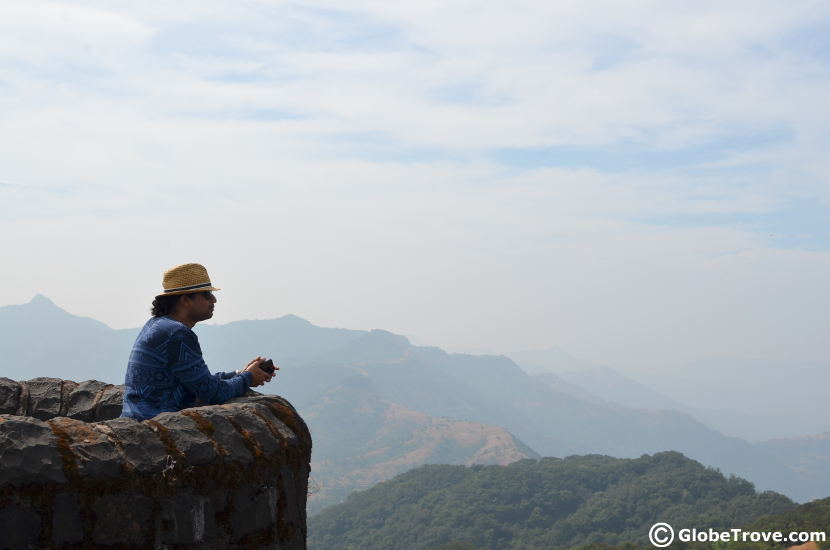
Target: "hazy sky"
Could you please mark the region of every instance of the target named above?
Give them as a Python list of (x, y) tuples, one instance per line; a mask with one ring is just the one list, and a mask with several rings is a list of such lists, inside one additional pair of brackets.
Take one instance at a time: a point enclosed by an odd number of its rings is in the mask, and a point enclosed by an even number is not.
[(510, 351), (558, 346), (583, 359), (647, 368), (681, 363), (706, 354), (827, 361), (830, 306), (830, 2), (493, 1), (70, 1), (5, 0), (0, 6), (0, 305), (21, 303), (42, 292), (66, 310), (124, 328), (142, 325), (165, 268), (188, 261), (203, 262), (220, 288), (215, 322), (296, 314), (318, 325), (391, 330), (451, 350)]

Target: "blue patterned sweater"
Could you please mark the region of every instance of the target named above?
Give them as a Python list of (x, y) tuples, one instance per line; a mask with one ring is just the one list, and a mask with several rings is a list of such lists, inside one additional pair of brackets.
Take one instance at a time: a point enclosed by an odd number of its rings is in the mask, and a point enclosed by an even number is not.
[(202, 353), (196, 334), (184, 324), (169, 317), (152, 317), (144, 326), (137, 338), (130, 355), (126, 374), (122, 416), (142, 420), (151, 418), (162, 412), (172, 412), (193, 406), (197, 397), (206, 404), (220, 404), (234, 397), (241, 396), (249, 389), (252, 382), (252, 375), (246, 371), (240, 374), (232, 372), (211, 374), (202, 358)]

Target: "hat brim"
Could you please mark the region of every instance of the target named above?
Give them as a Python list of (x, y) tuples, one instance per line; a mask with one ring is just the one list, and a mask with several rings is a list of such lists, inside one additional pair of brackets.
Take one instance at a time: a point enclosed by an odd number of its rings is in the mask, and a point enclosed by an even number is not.
[(155, 296), (158, 298), (164, 296), (169, 296), (189, 294), (194, 294), (203, 292), (208, 291), (217, 291), (222, 289), (211, 286), (195, 289), (185, 290), (168, 292), (164, 292)]

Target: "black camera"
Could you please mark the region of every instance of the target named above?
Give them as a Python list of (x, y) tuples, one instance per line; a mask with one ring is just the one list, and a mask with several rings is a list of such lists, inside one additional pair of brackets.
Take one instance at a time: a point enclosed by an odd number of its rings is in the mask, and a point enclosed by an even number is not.
[(268, 359), (260, 363), (259, 367), (264, 371), (270, 374), (274, 374), (275, 370), (275, 367), (272, 359)]

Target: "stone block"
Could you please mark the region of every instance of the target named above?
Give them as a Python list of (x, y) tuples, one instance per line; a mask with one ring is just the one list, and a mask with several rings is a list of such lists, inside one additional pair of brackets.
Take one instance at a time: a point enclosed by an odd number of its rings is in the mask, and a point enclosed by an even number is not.
[(101, 421), (110, 420), (120, 417), (122, 411), (124, 386), (110, 386), (105, 388), (95, 408), (95, 421)]
[(66, 410), (69, 402), (69, 398), (73, 391), (77, 388), (78, 384), (74, 381), (64, 380), (61, 387), (61, 403), (60, 410), (58, 414), (60, 416), (66, 416)]
[[(282, 483), (282, 489), (286, 495), (292, 495), (303, 494), (304, 489), (298, 486), (297, 477), (288, 465), (282, 465), (279, 470)], [(294, 522), (300, 520), (300, 515), (303, 511), (293, 499), (289, 501), (285, 511), (285, 520), (289, 522)]]
[(232, 499), (225, 490), (220, 489), (209, 492), (205, 506), (205, 538), (208, 540), (217, 540), (226, 537), (230, 532), (230, 526), (229, 522), (230, 516), (229, 511), (232, 503)]
[(28, 416), (29, 396), (29, 390), (28, 383), (24, 381), (19, 382), (20, 388), (20, 393), (18, 401), (18, 410), (13, 414), (20, 416)]
[(212, 441), (199, 430), (194, 420), (180, 413), (162, 413), (151, 419), (165, 427), (172, 438), (177, 449), (182, 452), (190, 465), (199, 465), (212, 463), (217, 457)]
[(174, 496), (162, 504), (161, 515), (161, 542), (167, 544), (194, 544), (202, 542), (204, 538), (206, 522), (205, 513), (211, 507), (206, 505), (208, 501), (207, 497), (197, 496), (187, 493)]
[(98, 497), (93, 506), (95, 517), (95, 522), (93, 530), (93, 542), (101, 545), (128, 544), (142, 546), (142, 541), (146, 541), (152, 530), (150, 523), (152, 504), (150, 499), (144, 496), (128, 494), (113, 494)]
[(35, 509), (16, 505), (11, 505), (0, 510), (0, 550), (11, 550), (40, 549), (39, 540), (41, 530), (41, 516)]
[(290, 446), (294, 446), (300, 443), (296, 434), (277, 416), (273, 412), (264, 402), (256, 402), (246, 405), (246, 409), (254, 411), (255, 410), (260, 417), (265, 419), (270, 429), (276, 432), (282, 440), (288, 442)]
[(211, 437), (225, 453), (224, 462), (232, 462), (249, 463), (253, 462), (253, 457), (246, 445), (242, 435), (224, 415), (220, 413), (220, 407), (212, 406), (187, 409), (181, 413), (186, 416), (192, 415), (197, 424), (201, 424), (200, 429), (209, 431)]
[(70, 418), (90, 422), (95, 420), (95, 408), (99, 395), (108, 385), (103, 382), (92, 380), (79, 383), (69, 396), (68, 401), (64, 406), (64, 415)]
[(79, 473), (82, 477), (88, 478), (119, 477), (122, 473), (123, 459), (114, 443), (102, 432), (92, 424), (64, 417), (59, 417), (48, 422), (54, 426), (66, 435), (69, 439), (70, 449), (76, 460)]
[(267, 456), (273, 455), (279, 451), (279, 443), (270, 430), (263, 419), (255, 414), (253, 407), (249, 408), (236, 406), (234, 407), (221, 407), (215, 408), (217, 414), (227, 417), (238, 424), (241, 429), (245, 431), (247, 436), (254, 440), (261, 452)]
[(29, 417), (0, 415), (0, 486), (11, 484), (15, 485), (33, 482), (55, 481), (62, 483), (66, 481), (63, 470), (62, 458), (58, 450), (57, 440), (49, 425), (42, 421)]
[(41, 420), (46, 420), (59, 416), (61, 407), (62, 380), (57, 378), (40, 377), (27, 381), (29, 389), (29, 398), (28, 415)]
[(266, 528), (276, 523), (277, 515), (277, 491), (275, 486), (263, 486), (259, 487), (243, 486), (238, 489), (234, 495), (232, 523), (234, 539), (238, 539), (252, 532)]
[(15, 414), (18, 408), (18, 404), (21, 391), (20, 385), (15, 381), (0, 376), (0, 414)]
[(275, 550), (307, 550), (306, 539), (302, 534), (296, 534), (294, 538), (287, 542), (282, 542), (271, 547)]
[(53, 543), (58, 544), (74, 543), (83, 540), (83, 531), (81, 525), (80, 503), (77, 496), (68, 494), (57, 494), (53, 502), (52, 533)]
[(161, 471), (165, 468), (166, 453), (162, 442), (159, 437), (148, 425), (129, 418), (119, 418), (103, 422), (100, 426), (105, 426), (112, 430), (114, 436), (119, 442), (123, 451), (124, 458), (140, 473), (152, 473)]

